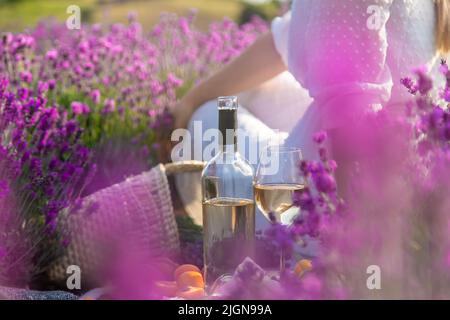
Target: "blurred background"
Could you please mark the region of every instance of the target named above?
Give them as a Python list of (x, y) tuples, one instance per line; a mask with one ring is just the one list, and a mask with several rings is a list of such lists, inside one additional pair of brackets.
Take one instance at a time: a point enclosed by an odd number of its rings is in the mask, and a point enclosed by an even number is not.
[(67, 18), (66, 9), (69, 5), (78, 5), (81, 9), (82, 23), (93, 23), (100, 22), (105, 23), (126, 22), (128, 12), (138, 13), (138, 19), (146, 29), (153, 26), (163, 12), (170, 12), (182, 15), (193, 9), (198, 9), (196, 24), (199, 29), (206, 29), (210, 22), (228, 17), (239, 23), (247, 22), (252, 16), (257, 15), (268, 21), (282, 12), (289, 6), (289, 0), (0, 0), (0, 31), (21, 31), (28, 27), (32, 27), (40, 20), (50, 17), (54, 17), (62, 21)]

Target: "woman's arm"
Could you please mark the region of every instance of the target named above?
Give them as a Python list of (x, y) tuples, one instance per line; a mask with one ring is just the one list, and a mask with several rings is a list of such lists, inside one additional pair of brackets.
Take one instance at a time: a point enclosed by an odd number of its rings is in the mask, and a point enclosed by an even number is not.
[(186, 127), (189, 120), (196, 109), (206, 102), (219, 96), (232, 95), (253, 88), (266, 81), (287, 70), (287, 68), (282, 59), (275, 46), (272, 33), (268, 32), (260, 38), (242, 54), (215, 74), (200, 83), (186, 94), (172, 110), (175, 117), (175, 128)]

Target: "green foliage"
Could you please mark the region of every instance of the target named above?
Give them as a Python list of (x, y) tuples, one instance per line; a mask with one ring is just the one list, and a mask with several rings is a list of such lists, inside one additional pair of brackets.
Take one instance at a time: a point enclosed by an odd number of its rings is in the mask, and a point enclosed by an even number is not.
[(69, 0), (0, 0), (0, 27), (2, 30), (15, 31), (21, 31), (28, 27), (32, 27), (41, 20), (49, 17), (53, 17), (63, 21), (69, 16), (66, 12), (68, 6), (75, 4), (81, 7), (81, 17), (83, 22), (87, 23), (92, 21), (94, 12), (95, 2), (94, 0), (77, 0), (76, 2)]
[(213, 21), (219, 20), (225, 16), (235, 19), (239, 16), (241, 7), (239, 0), (157, 0), (145, 1), (139, 0), (117, 1), (79, 0), (75, 1), (69, 0), (0, 0), (0, 29), (11, 31), (21, 31), (28, 27), (32, 27), (39, 21), (49, 17), (53, 17), (63, 22), (68, 16), (66, 10), (69, 5), (78, 5), (81, 9), (81, 17), (83, 23), (93, 23), (102, 22), (106, 23), (115, 22), (126, 22), (127, 14), (131, 11), (138, 12), (140, 22), (148, 29), (157, 22), (162, 12), (171, 12), (183, 15), (187, 14), (191, 8), (197, 8), (200, 13), (196, 23), (202, 28), (205, 28)]
[(271, 1), (266, 3), (257, 5), (249, 3), (243, 3), (243, 8), (238, 21), (241, 25), (242, 24), (249, 22), (254, 16), (258, 16), (263, 19), (269, 21), (271, 20), (279, 14), (281, 9), (280, 2), (276, 1)]
[(194, 243), (197, 241), (202, 240), (202, 227), (197, 225), (194, 221), (190, 216), (186, 215), (187, 216), (178, 216), (177, 215), (176, 220), (178, 227), (180, 239), (181, 244), (182, 243)]

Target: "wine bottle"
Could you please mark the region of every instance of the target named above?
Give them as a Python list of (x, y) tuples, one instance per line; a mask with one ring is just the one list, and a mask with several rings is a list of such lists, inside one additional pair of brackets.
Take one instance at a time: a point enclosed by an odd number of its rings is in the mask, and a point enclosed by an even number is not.
[(232, 273), (239, 264), (248, 256), (252, 257), (254, 253), (255, 221), (255, 208), (253, 192), (253, 184), (254, 176), (253, 169), (237, 150), (237, 115), (238, 103), (236, 97), (219, 97), (218, 102), (219, 124), (219, 145), (218, 152), (207, 164), (202, 173), (203, 213), (204, 248), (204, 273), (206, 282), (210, 284), (222, 275)]

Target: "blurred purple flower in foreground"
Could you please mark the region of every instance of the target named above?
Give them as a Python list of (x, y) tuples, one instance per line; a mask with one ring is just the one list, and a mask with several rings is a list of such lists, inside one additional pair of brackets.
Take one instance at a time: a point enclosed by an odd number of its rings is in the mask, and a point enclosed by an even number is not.
[[(291, 298), (310, 299), (364, 297), (373, 297), (372, 291), (368, 291), (366, 286), (368, 266), (375, 265), (380, 267), (383, 273), (383, 289), (377, 295), (388, 298), (448, 298), (450, 294), (450, 271), (449, 267), (450, 245), (450, 201), (447, 194), (450, 187), (450, 118), (447, 95), (450, 86), (448, 65), (442, 60), (440, 71), (447, 79), (446, 86), (440, 92), (439, 99), (432, 95), (433, 82), (424, 69), (420, 67), (414, 71), (417, 79), (405, 78), (400, 81), (415, 98), (406, 107), (406, 116), (399, 116), (388, 109), (365, 119), (364, 130), (360, 131), (356, 126), (346, 127), (347, 137), (358, 136), (361, 140), (370, 142), (371, 153), (362, 153), (347, 160), (351, 168), (339, 185), (335, 179), (335, 171), (339, 169), (336, 162), (329, 159), (325, 144), (328, 134), (321, 132), (311, 137), (317, 145), (320, 161), (304, 161), (299, 165), (301, 173), (307, 184), (307, 188), (294, 194), (293, 201), (302, 211), (289, 228), (279, 225), (274, 221), (266, 235), (286, 251), (293, 253), (296, 246), (306, 245), (313, 239), (318, 239), (321, 247), (314, 261), (314, 270), (299, 280), (289, 268), (281, 279), (282, 290)], [(345, 195), (346, 203), (339, 197), (338, 188)]]

